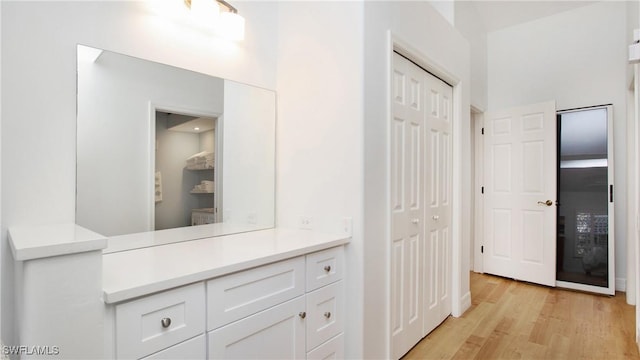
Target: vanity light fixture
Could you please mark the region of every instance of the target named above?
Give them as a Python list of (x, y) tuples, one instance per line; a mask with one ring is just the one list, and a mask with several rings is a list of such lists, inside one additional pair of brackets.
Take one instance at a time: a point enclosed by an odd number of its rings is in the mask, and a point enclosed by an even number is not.
[(237, 9), (223, 0), (184, 0), (185, 5), (190, 9), (191, 15), (200, 25), (208, 28), (212, 28), (218, 36), (231, 40), (238, 41), (244, 39), (244, 31), (245, 21), (243, 17), (239, 15)]

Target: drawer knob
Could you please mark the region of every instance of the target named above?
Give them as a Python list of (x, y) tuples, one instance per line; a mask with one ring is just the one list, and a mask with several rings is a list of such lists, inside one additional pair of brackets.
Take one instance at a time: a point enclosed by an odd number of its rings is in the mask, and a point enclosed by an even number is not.
[(325, 273), (326, 272), (330, 272), (331, 270), (331, 266), (329, 265), (328, 265), (324, 266)]
[(306, 317), (306, 312), (300, 312), (299, 315), (300, 318), (305, 319)]
[(169, 318), (162, 318), (161, 320), (161, 324), (163, 328), (168, 328), (171, 324), (171, 319)]
[(331, 312), (325, 312), (324, 314), (325, 318), (329, 319), (330, 317), (331, 319)]

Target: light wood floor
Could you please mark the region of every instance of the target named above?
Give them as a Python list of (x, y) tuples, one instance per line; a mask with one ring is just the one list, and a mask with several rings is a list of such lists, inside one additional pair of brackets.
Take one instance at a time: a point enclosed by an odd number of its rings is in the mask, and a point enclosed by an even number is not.
[(472, 306), (461, 318), (450, 317), (409, 352), (403, 359), (598, 359), (640, 359), (634, 338), (635, 307), (626, 304), (624, 293), (617, 293), (615, 297), (602, 296), (545, 287), (493, 276), (471, 273)]

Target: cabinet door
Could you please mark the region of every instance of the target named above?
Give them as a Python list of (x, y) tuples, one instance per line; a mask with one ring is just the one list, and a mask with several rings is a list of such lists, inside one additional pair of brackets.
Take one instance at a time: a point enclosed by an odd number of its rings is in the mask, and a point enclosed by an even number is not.
[(325, 286), (306, 295), (307, 311), (307, 330), (306, 339), (307, 349), (311, 350), (321, 344), (343, 331), (344, 304), (343, 287), (343, 282), (342, 280), (335, 283)]
[(227, 324), (271, 307), (304, 294), (304, 277), (305, 261), (304, 257), (299, 257), (288, 260), (277, 262), (214, 279), (207, 282), (207, 329), (212, 330)]
[(206, 359), (206, 342), (205, 335), (203, 334), (194, 338), (166, 349), (144, 358), (141, 360), (166, 360), (195, 359)]
[(344, 337), (343, 333), (339, 333), (341, 334), (335, 337), (307, 353), (307, 360), (319, 360), (340, 359), (344, 359)]
[(305, 310), (305, 297), (301, 296), (294, 299), (225, 326), (213, 331), (209, 332), (208, 338), (209, 350), (208, 359), (300, 359), (305, 357), (305, 316), (300, 316)]

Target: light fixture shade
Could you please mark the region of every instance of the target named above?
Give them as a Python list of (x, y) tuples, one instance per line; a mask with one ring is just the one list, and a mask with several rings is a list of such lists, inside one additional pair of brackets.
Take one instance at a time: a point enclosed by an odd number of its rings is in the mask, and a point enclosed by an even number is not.
[(223, 12), (220, 14), (218, 32), (219, 36), (232, 40), (237, 41), (244, 39), (245, 27), (245, 19), (241, 16), (236, 13), (228, 12)]
[(211, 28), (215, 27), (219, 20), (220, 14), (220, 6), (217, 1), (213, 0), (191, 0), (191, 9), (190, 13), (195, 22), (202, 26)]

